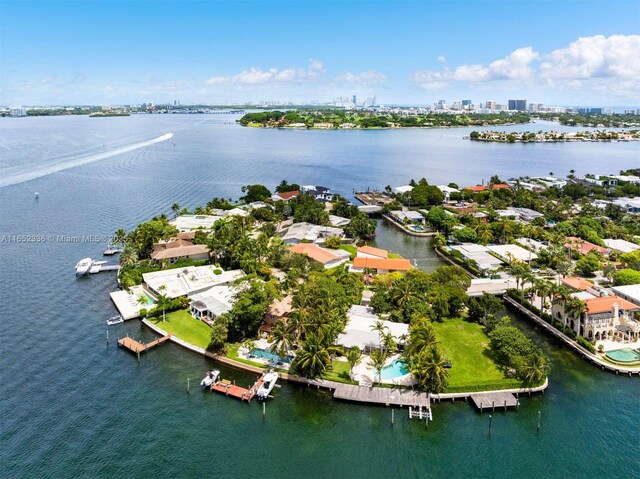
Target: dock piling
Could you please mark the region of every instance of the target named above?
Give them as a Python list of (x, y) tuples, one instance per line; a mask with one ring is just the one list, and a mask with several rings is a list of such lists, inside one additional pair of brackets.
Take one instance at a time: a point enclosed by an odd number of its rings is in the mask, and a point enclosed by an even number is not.
[(541, 431), (540, 430), (541, 416), (541, 411), (538, 411), (538, 417), (537, 428), (537, 432)]
[(262, 406), (263, 404), (263, 417), (267, 416), (266, 415), (266, 401), (263, 401)]
[(190, 378), (188, 378), (187, 381), (187, 394), (190, 394)]
[(394, 409), (392, 409), (391, 412), (391, 424), (393, 428), (394, 422)]
[(490, 415), (489, 418), (489, 436), (491, 436), (492, 430), (492, 415)]
[(109, 342), (109, 331), (107, 328), (106, 333), (106, 344), (108, 348)]

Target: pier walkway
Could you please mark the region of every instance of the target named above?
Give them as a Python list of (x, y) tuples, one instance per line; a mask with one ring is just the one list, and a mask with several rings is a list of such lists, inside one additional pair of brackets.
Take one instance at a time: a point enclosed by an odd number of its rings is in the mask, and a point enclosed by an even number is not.
[(335, 399), (365, 403), (380, 404), (388, 406), (413, 407), (430, 409), (430, 397), (428, 393), (417, 391), (411, 389), (361, 386), (347, 384), (330, 381), (318, 380), (308, 380), (309, 384), (328, 389), (333, 390)]
[(251, 388), (247, 389), (236, 385), (228, 380), (221, 380), (216, 383), (211, 385), (210, 389), (217, 392), (249, 402), (255, 396), (263, 381), (262, 375)]
[(491, 408), (492, 412), (497, 407), (506, 409), (510, 407), (518, 407), (519, 403), (518, 399), (510, 392), (491, 392), (489, 393), (483, 393), (473, 394), (470, 396), (477, 409), (481, 412), (485, 409)]
[(140, 353), (147, 351), (167, 341), (171, 338), (171, 335), (167, 335), (156, 339), (146, 344), (141, 343), (130, 337), (125, 337), (117, 340), (118, 345), (132, 352), (137, 354), (139, 358)]

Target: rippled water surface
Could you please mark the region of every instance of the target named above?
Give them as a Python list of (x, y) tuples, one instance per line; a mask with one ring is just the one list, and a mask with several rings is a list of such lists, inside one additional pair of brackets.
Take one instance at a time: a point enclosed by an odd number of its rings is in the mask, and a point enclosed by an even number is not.
[[(247, 404), (192, 389), (186, 394), (187, 377), (195, 384), (212, 363), (168, 343), (145, 355), (139, 365), (134, 357), (114, 347), (113, 338), (127, 334), (146, 340), (152, 337), (136, 320), (110, 328), (111, 342), (107, 347), (105, 320), (115, 313), (107, 294), (116, 287), (112, 272), (76, 279), (72, 268), (81, 257), (99, 257), (106, 244), (93, 242), (66, 242), (69, 237), (108, 235), (118, 227), (130, 228), (176, 203), (193, 208), (215, 196), (238, 197), (241, 185), (259, 181), (272, 187), (282, 179), (326, 185), (350, 197), (352, 189), (400, 184), (424, 176), (434, 183), (474, 184), (496, 172), (504, 177), (525, 174), (608, 172), (640, 166), (638, 143), (533, 145), (474, 144), (461, 139), (470, 129), (379, 131), (293, 131), (246, 129), (233, 124), (237, 115), (147, 116), (119, 118), (76, 117), (0, 119), (0, 175), (3, 180), (57, 165), (60, 171), (0, 189), (0, 277), (1, 281), (0, 334), (0, 477), (194, 477), (198, 476), (335, 477), (638, 477), (640, 381), (599, 372), (523, 322), (518, 324), (550, 354), (553, 366), (550, 390), (543, 396), (523, 399), (519, 411), (495, 414), (492, 437), (488, 437), (488, 415), (479, 415), (465, 402), (436, 404), (430, 428), (397, 410), (392, 428), (389, 409), (334, 402), (328, 393), (285, 384), (267, 406), (265, 418), (258, 404)], [(399, 252), (429, 271), (439, 265), (424, 240), (404, 236), (380, 222), (376, 244)], [(172, 139), (74, 168), (78, 161), (168, 134)], [(221, 367), (223, 375), (248, 386), (253, 376)], [(536, 432), (537, 410), (542, 412), (542, 431)], [(16, 242), (16, 235), (34, 235), (30, 242)], [(552, 125), (530, 125), (513, 129), (556, 128)]]

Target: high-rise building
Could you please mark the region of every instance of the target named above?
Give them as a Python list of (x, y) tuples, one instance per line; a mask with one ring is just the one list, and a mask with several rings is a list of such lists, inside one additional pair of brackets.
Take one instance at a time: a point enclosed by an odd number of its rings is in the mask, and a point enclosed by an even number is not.
[(27, 109), (20, 106), (12, 106), (14, 107), (10, 107), (9, 114), (13, 117), (18, 117), (27, 116)]
[(442, 99), (438, 101), (437, 105), (437, 109), (441, 109), (441, 110), (446, 108), (446, 100)]
[(357, 105), (357, 98), (355, 94), (352, 97), (352, 103), (355, 105)]
[(485, 108), (489, 110), (495, 110), (496, 108), (496, 101), (491, 100), (487, 100), (489, 101), (486, 101)]
[(461, 101), (461, 105), (464, 107), (465, 106), (470, 106), (472, 104), (472, 100), (468, 99)]
[(508, 110), (513, 111), (526, 111), (527, 109), (527, 103), (526, 99), (521, 99), (523, 100), (508, 100)]

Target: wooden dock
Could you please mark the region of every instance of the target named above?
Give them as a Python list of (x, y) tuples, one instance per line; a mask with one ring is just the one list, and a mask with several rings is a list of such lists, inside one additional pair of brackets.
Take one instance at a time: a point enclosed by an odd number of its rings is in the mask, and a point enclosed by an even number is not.
[(473, 394), (470, 396), (477, 409), (481, 412), (486, 409), (493, 411), (497, 408), (504, 408), (505, 411), (510, 407), (518, 407), (519, 403), (518, 399), (511, 393), (507, 392), (492, 392), (490, 393), (483, 393)]
[(368, 386), (360, 386), (334, 382), (330, 381), (316, 381), (309, 384), (317, 383), (318, 386), (333, 389), (334, 393), (333, 398), (342, 400), (366, 403), (405, 407), (424, 408), (430, 411), (430, 397), (428, 393), (401, 388), (372, 387)]
[(245, 401), (250, 402), (253, 397), (255, 396), (263, 381), (262, 375), (251, 388), (247, 389), (236, 385), (228, 380), (221, 380), (211, 385), (210, 389), (217, 392)]
[(122, 347), (138, 355), (139, 359), (140, 353), (145, 352), (167, 341), (171, 338), (171, 335), (167, 335), (156, 339), (146, 344), (139, 342), (129, 336), (122, 338), (117, 341), (119, 347)]

